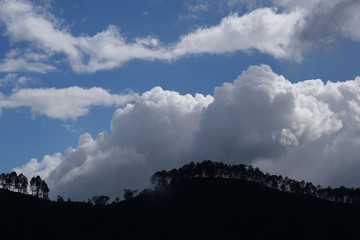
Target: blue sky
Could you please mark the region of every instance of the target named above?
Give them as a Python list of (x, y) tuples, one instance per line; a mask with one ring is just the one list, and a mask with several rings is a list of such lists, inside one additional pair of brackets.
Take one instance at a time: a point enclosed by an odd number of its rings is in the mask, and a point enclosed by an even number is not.
[[(326, 175), (319, 177), (307, 170), (326, 163), (283, 162), (287, 156), (296, 159), (317, 157), (333, 145), (337, 149), (328, 159), (338, 158), (347, 148), (331, 139), (351, 133), (347, 126), (357, 127), (354, 107), (350, 123), (344, 113), (350, 111), (327, 99), (326, 90), (336, 88), (348, 105), (357, 102), (360, 95), (351, 86), (357, 82), (346, 82), (346, 86), (326, 85), (320, 94), (319, 86), (313, 78), (332, 83), (353, 80), (360, 75), (360, 33), (356, 26), (358, 18), (355, 10), (360, 8), (358, 3), (344, 4), (339, 1), (328, 2), (321, 0), (300, 2), (288, 0), (260, 1), (254, 0), (186, 0), (150, 0), (118, 1), (72, 0), (58, 1), (0, 0), (0, 7), (0, 134), (0, 172), (21, 171), (28, 175), (37, 174), (48, 180), (56, 193), (81, 199), (92, 194), (122, 195), (104, 187), (106, 180), (96, 188), (88, 187), (79, 195), (76, 189), (92, 184), (84, 180), (92, 177), (92, 171), (87, 172), (91, 161), (104, 161), (95, 167), (105, 174), (111, 164), (99, 158), (99, 154), (114, 148), (121, 148), (121, 160), (112, 176), (131, 186), (143, 188), (145, 179), (134, 183), (131, 177), (116, 177), (134, 167), (146, 169), (136, 173), (148, 177), (150, 171), (179, 166), (189, 160), (200, 160), (210, 158), (234, 163), (241, 162), (251, 163), (265, 170), (315, 181), (324, 184), (355, 184), (353, 178), (343, 178), (344, 174), (356, 177), (357, 172), (348, 173), (347, 169), (357, 166), (351, 156), (347, 162), (338, 163), (343, 167), (336, 175), (335, 159)], [(277, 79), (282, 74), (293, 88), (300, 89), (295, 83), (310, 80), (308, 93), (303, 88), (298, 92), (318, 101), (306, 116), (299, 116), (296, 109), (305, 109), (304, 105), (295, 109), (290, 122), (280, 127), (265, 123), (272, 138), (267, 139), (265, 132), (261, 132), (259, 142), (265, 142), (256, 154), (237, 146), (220, 148), (213, 152), (206, 152), (218, 134), (206, 135), (203, 126), (222, 126), (221, 112), (214, 111), (226, 87), (222, 84), (229, 81), (236, 90), (238, 76), (260, 76), (258, 71), (269, 72), (266, 66), (256, 70), (247, 68), (264, 64), (271, 67), (269, 78)], [(185, 112), (181, 104), (194, 111), (194, 123), (185, 131), (173, 116)], [(325, 126), (328, 118), (330, 127), (323, 130), (319, 136), (306, 138), (307, 128), (315, 129), (317, 125), (304, 120), (308, 116), (323, 118), (319, 126)], [(173, 141), (175, 151), (167, 155), (147, 150), (146, 146), (162, 150), (165, 139)], [(153, 116), (167, 116), (168, 129), (158, 129), (154, 126), (161, 121)], [(191, 146), (185, 146), (182, 141), (188, 137), (175, 135), (177, 128), (182, 133), (189, 131)], [(156, 93), (164, 97), (169, 106), (158, 105), (154, 110), (149, 102), (159, 103)], [(92, 149), (80, 152), (84, 138), (95, 144)], [(169, 163), (155, 163), (154, 158), (171, 157), (176, 159)], [(230, 131), (213, 146), (223, 145), (232, 136)], [(245, 121), (248, 117), (262, 115), (243, 112), (228, 118), (240, 116)], [(240, 131), (236, 139), (248, 146), (245, 138), (240, 141), (247, 133)], [(239, 122), (228, 123), (235, 129), (247, 128)], [(308, 148), (317, 144), (321, 145), (322, 153)], [(95, 136), (104, 131), (109, 135), (100, 140)], [(203, 116), (220, 121), (208, 124)], [(142, 166), (132, 166), (129, 162), (146, 162)], [(68, 187), (75, 180), (82, 182), (79, 186)], [(162, 138), (165, 133), (174, 134), (171, 138)], [(191, 150), (195, 145), (202, 155)], [(195, 99), (196, 92), (205, 99)], [(244, 104), (234, 100), (234, 107)], [(279, 105), (280, 113), (287, 106)], [(260, 93), (251, 97), (262, 99)], [(350, 152), (358, 153), (354, 145)], [(307, 157), (302, 151), (314, 154)], [(96, 173), (95, 180), (103, 175)], [(161, 91), (151, 89), (161, 86)], [(205, 147), (200, 142), (210, 142)], [(275, 144), (277, 133), (280, 140)], [(185, 95), (191, 93), (193, 100)], [(124, 109), (121, 114), (115, 109)], [(221, 133), (228, 131), (222, 127)], [(257, 112), (255, 104), (252, 109)], [(299, 128), (305, 129), (301, 134)]]

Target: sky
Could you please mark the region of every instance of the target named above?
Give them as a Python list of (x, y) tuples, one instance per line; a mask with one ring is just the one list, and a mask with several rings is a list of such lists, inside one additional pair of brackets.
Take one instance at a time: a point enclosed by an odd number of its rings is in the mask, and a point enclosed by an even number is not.
[(211, 160), (234, 164), (251, 164), (266, 172), (285, 175), (298, 180), (308, 180), (320, 185), (359, 187), (360, 162), (360, 58), (359, 1), (293, 0), (134, 0), (130, 1), (64, 0), (0, 0), (0, 172), (16, 171), (29, 177), (40, 175), (48, 183), (53, 199), (58, 195), (77, 200), (85, 200), (95, 195), (122, 196), (124, 188), (141, 189), (149, 186), (149, 178), (154, 171), (179, 167), (191, 161)]

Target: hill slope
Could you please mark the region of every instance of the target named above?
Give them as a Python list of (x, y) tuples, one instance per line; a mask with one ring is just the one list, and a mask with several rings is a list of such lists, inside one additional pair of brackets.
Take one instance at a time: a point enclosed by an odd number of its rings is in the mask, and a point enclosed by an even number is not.
[(166, 187), (126, 201), (106, 206), (92, 206), (80, 203), (63, 203), (51, 202), (20, 194), (0, 190), (0, 229), (3, 235), (11, 234), (13, 240), (23, 237), (30, 239), (160, 239), (241, 239), (242, 237), (254, 239), (284, 238), (289, 239), (327, 239), (336, 237), (347, 238), (360, 236), (359, 206), (335, 203), (313, 197), (282, 192), (268, 188), (255, 183), (231, 179), (207, 178), (200, 179), (194, 178), (173, 183)]

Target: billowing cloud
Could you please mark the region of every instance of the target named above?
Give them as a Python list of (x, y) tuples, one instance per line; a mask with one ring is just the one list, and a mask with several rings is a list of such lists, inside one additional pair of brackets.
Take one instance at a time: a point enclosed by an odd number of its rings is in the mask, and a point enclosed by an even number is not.
[[(94, 139), (88, 134), (81, 135), (76, 149), (68, 148), (63, 155), (61, 161), (54, 170), (48, 169), (45, 175), (44, 168), (34, 169), (33, 174), (41, 173), (44, 177), (48, 173), (47, 181), (53, 190), (54, 194), (59, 194), (73, 198), (80, 199), (88, 198), (95, 194), (108, 194), (112, 196), (122, 195), (122, 189), (127, 187), (138, 188), (146, 186), (150, 175), (158, 169), (179, 166), (182, 162), (181, 156), (191, 148), (192, 133), (197, 130), (199, 120), (202, 109), (212, 101), (212, 97), (199, 94), (195, 96), (187, 95), (181, 95), (176, 92), (166, 91), (157, 87), (137, 98), (136, 104), (130, 104), (114, 113), (111, 126), (112, 134), (102, 132)], [(39, 163), (32, 159), (28, 164), (17, 170), (25, 169), (27, 174), (31, 175), (28, 170)]]
[(321, 80), (312, 80), (297, 84), (293, 84), (281, 76), (275, 75), (267, 65), (259, 67), (251, 67), (232, 83), (227, 83), (220, 87), (215, 89), (214, 102), (203, 112), (199, 130), (196, 134), (195, 146), (193, 155), (199, 158), (206, 158), (218, 160), (225, 159), (234, 163), (239, 161), (250, 163), (259, 158), (267, 158), (274, 159), (293, 148), (300, 146), (308, 142), (313, 142), (325, 136), (330, 135), (342, 128), (342, 122), (338, 113), (332, 111), (327, 103), (316, 98), (311, 91), (324, 87)]
[[(81, 135), (77, 148), (70, 148), (53, 164), (32, 161), (18, 170), (27, 169), (27, 174), (41, 172), (46, 178), (55, 194), (80, 199), (85, 199), (96, 194), (107, 194), (111, 196), (120, 196), (123, 188), (141, 188), (147, 185), (150, 176), (154, 171), (178, 167), (187, 162), (208, 159), (230, 163), (244, 163), (257, 165), (266, 171), (312, 181), (316, 184), (358, 186), (358, 174), (360, 170), (359, 152), (360, 146), (360, 78), (341, 82), (330, 82), (324, 83), (318, 79), (293, 83), (281, 76), (274, 73), (268, 65), (248, 67), (235, 81), (216, 88), (213, 96), (204, 96), (199, 94), (192, 96), (164, 90), (158, 87), (143, 94), (135, 102), (117, 110), (113, 115), (110, 133), (102, 132), (94, 139), (88, 134)], [(42, 168), (33, 168), (39, 163)], [(46, 165), (57, 167), (48, 169)]]
[(34, 172), (42, 178), (47, 178), (49, 173), (53, 171), (60, 163), (62, 159), (62, 155), (60, 153), (56, 153), (52, 155), (47, 155), (43, 157), (42, 161), (39, 162), (38, 160), (34, 158), (30, 160), (27, 164), (20, 169), (21, 168), (15, 168), (14, 171), (18, 172), (22, 172), (24, 175), (33, 177)]
[[(0, 71), (6, 72), (31, 71), (42, 73), (55, 70), (56, 62), (51, 60), (54, 55), (64, 57), (75, 72), (92, 72), (120, 67), (125, 63), (134, 59), (171, 61), (191, 54), (224, 54), (239, 51), (250, 51), (254, 49), (262, 53), (271, 55), (276, 58), (297, 61), (301, 60), (305, 52), (315, 45), (332, 42), (338, 38), (344, 38), (360, 42), (360, 32), (357, 27), (359, 16), (360, 5), (359, 1), (325, 1), (321, 0), (313, 1), (273, 0), (275, 6), (257, 8), (241, 16), (235, 13), (223, 18), (217, 26), (201, 27), (189, 33), (182, 35), (178, 41), (173, 43), (163, 43), (155, 37), (149, 36), (129, 40), (124, 37), (116, 26), (111, 25), (106, 29), (91, 36), (84, 34), (77, 36), (71, 34), (70, 29), (64, 26), (64, 21), (53, 16), (46, 8), (37, 6), (26, 0), (0, 0), (0, 20), (3, 24), (5, 33), (13, 43), (28, 43), (26, 51), (14, 55), (11, 50), (0, 64)], [(195, 5), (191, 5), (194, 12), (207, 9), (205, 2)], [(230, 5), (237, 1), (228, 1)], [(33, 58), (33, 56), (43, 56), (40, 58)]]
[(26, 107), (30, 107), (33, 114), (45, 115), (51, 118), (64, 119), (75, 119), (86, 114), (92, 106), (121, 106), (136, 99), (137, 95), (136, 93), (130, 92), (126, 94), (112, 94), (103, 88), (95, 87), (87, 89), (75, 86), (61, 89), (49, 88), (27, 89), (22, 88), (16, 90), (9, 96), (0, 95), (0, 109)]

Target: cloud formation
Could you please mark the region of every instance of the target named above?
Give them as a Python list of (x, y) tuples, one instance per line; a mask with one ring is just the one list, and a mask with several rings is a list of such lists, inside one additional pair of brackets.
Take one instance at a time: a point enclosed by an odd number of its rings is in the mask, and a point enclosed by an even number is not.
[(10, 74), (6, 74), (3, 78), (0, 78), (0, 87), (4, 87), (8, 85), (12, 85), (16, 87), (17, 88), (23, 85), (25, 85), (30, 81), (32, 81), (32, 78), (28, 76), (19, 76), (18, 74), (14, 73), (8, 73)]
[(340, 38), (344, 38), (359, 42), (360, 40), (360, 31), (357, 25), (360, 19), (358, 13), (360, 9), (360, 2), (355, 0), (346, 1), (336, 0), (331, 1), (321, 0), (307, 0), (303, 1), (287, 0), (272, 0), (276, 5), (284, 9), (285, 12), (292, 12), (299, 8), (306, 9), (303, 19), (304, 24), (298, 27), (296, 34), (296, 40), (303, 42), (303, 44), (311, 45), (323, 43), (332, 42)]
[(43, 62), (49, 58), (45, 54), (32, 53), (23, 53), (18, 50), (13, 50), (8, 52), (5, 57), (0, 64), (0, 72), (8, 72), (12, 73), (17, 72), (34, 72), (42, 74), (56, 70), (56, 67), (50, 65)]
[(64, 119), (71, 119), (76, 120), (77, 118), (86, 114), (92, 106), (121, 106), (136, 99), (138, 95), (134, 92), (130, 92), (126, 94), (112, 94), (103, 88), (95, 87), (87, 89), (75, 86), (61, 89), (49, 88), (27, 89), (24, 88), (16, 90), (9, 96), (0, 95), (0, 109), (7, 109), (23, 107), (30, 107), (33, 114), (45, 115), (51, 118)]
[[(178, 166), (182, 163), (181, 157), (182, 153), (188, 151), (191, 146), (192, 134), (196, 130), (202, 109), (212, 101), (212, 97), (199, 94), (195, 96), (187, 95), (181, 95), (176, 92), (166, 91), (157, 87), (140, 96), (134, 104), (129, 104), (125, 107), (117, 110), (114, 114), (111, 125), (112, 133), (101, 132), (94, 140), (89, 134), (85, 134), (80, 137), (77, 149), (68, 148), (62, 156), (61, 161), (56, 158), (54, 163), (49, 163), (47, 158), (39, 162), (32, 160), (21, 168), (15, 169), (28, 175), (37, 174), (43, 175), (53, 190), (53, 194), (59, 194), (77, 199), (85, 199), (97, 194), (122, 195), (122, 188), (137, 188), (146, 186), (150, 175), (155, 171), (164, 167), (169, 168)], [(43, 167), (37, 169), (37, 165)]]
[(198, 54), (202, 53), (219, 54), (256, 49), (263, 53), (269, 54), (277, 58), (292, 58), (300, 61), (301, 53), (296, 49), (291, 47), (293, 36), (295, 32), (295, 28), (302, 18), (303, 12), (299, 10), (288, 13), (277, 13), (274, 9), (268, 8), (260, 8), (240, 17), (238, 14), (233, 14), (227, 17), (223, 18), (220, 24), (216, 26), (207, 28), (202, 28), (198, 29), (193, 32), (183, 36), (179, 42), (175, 46), (173, 50), (173, 55), (177, 57), (188, 54)]
[[(5, 33), (13, 43), (28, 43), (25, 51), (14, 50), (8, 53), (4, 60), (0, 64), (0, 71), (5, 72), (31, 71), (41, 73), (56, 70), (56, 63), (50, 59), (54, 56), (64, 56), (74, 72), (88, 73), (120, 67), (125, 63), (134, 59), (171, 61), (191, 54), (223, 54), (238, 51), (249, 51), (254, 49), (262, 53), (267, 54), (279, 59), (285, 59), (300, 62), (305, 52), (315, 45), (333, 42), (338, 38), (344, 38), (360, 42), (360, 33), (358, 26), (360, 5), (359, 1), (343, 1), (339, 0), (331, 1), (318, 0), (314, 1), (273, 0), (274, 6), (257, 8), (241, 16), (235, 13), (223, 18), (219, 24), (215, 26), (198, 28), (192, 32), (182, 35), (178, 41), (173, 43), (162, 43), (159, 39), (150, 36), (129, 40), (124, 37), (116, 26), (111, 25), (106, 29), (91, 36), (84, 34), (75, 37), (65, 25), (62, 20), (49, 13), (49, 9), (35, 5), (26, 0), (0, 0), (0, 20), (3, 24)], [(206, 3), (194, 6), (194, 11), (205, 10)], [(229, 1), (229, 6), (237, 1)]]
[[(117, 27), (110, 25), (107, 29), (92, 36), (85, 35), (77, 37), (72, 35), (66, 27), (62, 26), (61, 21), (51, 14), (44, 8), (39, 6), (35, 6), (30, 2), (26, 0), (0, 0), (0, 20), (5, 25), (6, 33), (12, 42), (29, 42), (31, 46), (28, 47), (33, 51), (33, 54), (41, 54), (46, 55), (48, 59), (55, 54), (64, 54), (75, 72), (94, 72), (100, 70), (109, 69), (120, 66), (125, 62), (134, 59), (140, 59), (151, 60), (157, 58), (164, 58), (166, 54), (162, 50), (157, 47), (158, 43), (157, 39), (149, 37), (136, 39), (131, 42), (126, 42), (125, 38), (121, 36)], [(56, 68), (41, 62), (47, 59), (39, 59), (39, 66), (33, 66), (33, 63), (25, 62), (26, 56), (16, 56), (18, 57), (7, 58), (0, 66), (0, 71), (8, 71), (25, 70), (39, 72), (45, 72)], [(19, 69), (15, 63), (21, 63)]]
[(295, 178), (309, 180), (317, 184), (338, 186), (342, 184), (359, 187), (358, 176), (360, 169), (359, 153), (360, 145), (360, 78), (343, 82), (330, 82), (324, 83), (318, 79), (294, 83), (273, 72), (268, 65), (250, 66), (235, 81), (216, 88), (213, 96), (192, 95), (183, 95), (157, 87), (143, 94), (135, 102), (117, 110), (113, 115), (110, 133), (103, 132), (93, 139), (88, 133), (81, 136), (77, 147), (68, 149), (52, 163), (48, 163), (49, 157), (39, 162), (33, 160), (16, 171), (24, 171), (28, 174), (43, 174), (50, 185), (54, 193), (77, 199), (85, 199), (97, 194), (106, 194), (112, 196), (120, 196), (122, 188), (141, 188), (146, 186), (150, 176), (154, 171), (178, 167), (188, 162), (208, 159), (230, 163), (249, 163), (259, 166), (262, 170)]

